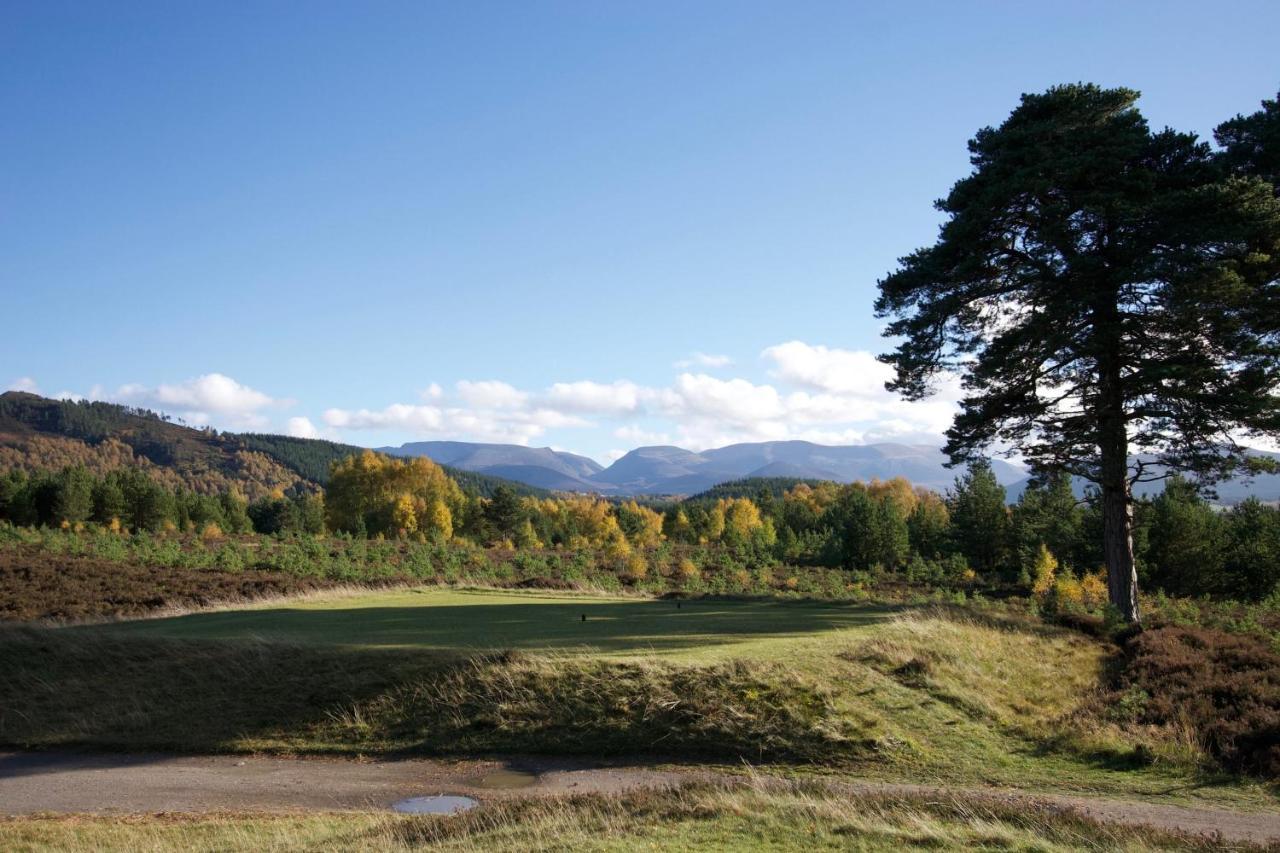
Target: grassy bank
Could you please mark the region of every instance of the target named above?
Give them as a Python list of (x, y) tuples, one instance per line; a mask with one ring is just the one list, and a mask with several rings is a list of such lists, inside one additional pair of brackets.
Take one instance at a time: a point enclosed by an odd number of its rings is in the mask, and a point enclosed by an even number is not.
[(1070, 814), (1020, 805), (1016, 808), (963, 799), (868, 796), (852, 799), (814, 785), (795, 785), (781, 790), (743, 784), (694, 786), (674, 791), (487, 804), (477, 811), (450, 818), (412, 818), (378, 814), (325, 814), (306, 816), (167, 816), (128, 818), (53, 817), (0, 820), (0, 846), (13, 851), (154, 851), (180, 849), (195, 852), (237, 849), (272, 851), (330, 849), (366, 851), (431, 849), (467, 851), (602, 851), (715, 849), (750, 850), (783, 849), (840, 850), (958, 849), (1062, 851), (1087, 849), (1133, 851), (1219, 849), (1209, 841), (1152, 830), (1110, 826)]

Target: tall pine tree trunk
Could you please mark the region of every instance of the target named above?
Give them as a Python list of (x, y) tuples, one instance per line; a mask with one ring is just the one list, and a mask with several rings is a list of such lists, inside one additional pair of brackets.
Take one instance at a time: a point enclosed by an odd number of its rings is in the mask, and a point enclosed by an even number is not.
[(1104, 373), (1102, 400), (1099, 415), (1100, 486), (1102, 491), (1103, 531), (1104, 554), (1108, 577), (1109, 600), (1128, 623), (1140, 622), (1136, 568), (1133, 546), (1133, 507), (1131, 489), (1128, 477), (1128, 443), (1127, 430), (1123, 417), (1123, 401), (1118, 370), (1108, 376)]
[(1102, 501), (1104, 528), (1104, 550), (1108, 576), (1109, 599), (1128, 623), (1140, 622), (1136, 568), (1133, 548), (1132, 527), (1133, 518), (1131, 497), (1127, 480), (1118, 487), (1110, 484), (1103, 484)]

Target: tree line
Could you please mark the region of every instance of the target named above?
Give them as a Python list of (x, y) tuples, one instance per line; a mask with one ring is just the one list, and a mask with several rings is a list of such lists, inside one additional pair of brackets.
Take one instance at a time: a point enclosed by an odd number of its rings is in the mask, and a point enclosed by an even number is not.
[(28, 473), (14, 469), (0, 477), (0, 519), (22, 526), (71, 527), (94, 524), (113, 530), (150, 531), (189, 531), (213, 534), (278, 533), (324, 533), (324, 496), (317, 494), (286, 495), (280, 491), (249, 503), (238, 491), (229, 490), (214, 494), (200, 493), (180, 486), (170, 487), (156, 481), (144, 469), (125, 467), (97, 476), (81, 465), (72, 465), (53, 472)]
[[(77, 466), (29, 476), (16, 470), (0, 478), (0, 518), (17, 525), (74, 527), (88, 523), (111, 529), (278, 535), (331, 533), (358, 539), (405, 539), (434, 544), (460, 543), (516, 551), (590, 551), (642, 571), (646, 553), (669, 546), (721, 547), (756, 564), (779, 563), (837, 568), (850, 572), (896, 575), (913, 582), (942, 585), (965, 583), (1028, 589), (1043, 581), (1049, 559), (1059, 580), (1094, 576), (1104, 561), (1101, 545), (1104, 507), (1095, 489), (1078, 499), (1065, 475), (1034, 478), (1011, 507), (989, 464), (975, 461), (944, 495), (912, 485), (902, 478), (866, 483), (800, 482), (787, 489), (765, 482), (751, 495), (732, 494), (731, 487), (685, 501), (651, 504), (579, 495), (531, 496), (500, 486), (488, 497), (464, 491), (440, 466), (426, 458), (394, 458), (364, 450), (333, 464), (325, 494), (271, 495), (248, 503), (235, 492), (207, 495), (162, 486), (137, 469), (123, 469), (98, 478)], [(1280, 510), (1251, 499), (1227, 510), (1212, 507), (1189, 482), (1174, 476), (1160, 496), (1136, 501), (1135, 558), (1143, 582), (1172, 594), (1261, 600), (1280, 589)]]

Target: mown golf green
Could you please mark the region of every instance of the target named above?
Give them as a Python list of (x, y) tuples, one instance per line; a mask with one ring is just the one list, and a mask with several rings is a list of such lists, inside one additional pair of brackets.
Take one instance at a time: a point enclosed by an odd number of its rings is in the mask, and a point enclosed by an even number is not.
[(896, 611), (891, 607), (823, 602), (776, 600), (705, 600), (683, 601), (524, 592), (423, 589), (418, 590), (330, 596), (281, 605), (118, 623), (109, 630), (133, 636), (215, 640), (256, 639), (312, 644), (455, 651), (507, 649), (614, 656), (657, 654), (699, 659), (725, 654), (773, 657), (779, 640), (815, 638), (835, 632), (879, 625)]

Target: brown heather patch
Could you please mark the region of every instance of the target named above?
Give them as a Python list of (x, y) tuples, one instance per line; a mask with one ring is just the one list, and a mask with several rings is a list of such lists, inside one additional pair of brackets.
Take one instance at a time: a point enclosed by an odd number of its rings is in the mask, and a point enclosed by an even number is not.
[(1228, 768), (1273, 777), (1280, 777), (1280, 656), (1258, 638), (1213, 630), (1180, 627), (1163, 627), (1139, 633), (1125, 642), (1125, 664), (1112, 705), (1130, 715), (1135, 722), (1152, 725), (1189, 726), (1207, 750)]
[(250, 570), (233, 573), (214, 570), (148, 566), (94, 557), (48, 553), (34, 548), (0, 549), (0, 621), (26, 622), (40, 620), (70, 622), (142, 616), (159, 611), (190, 610), (221, 604), (282, 597), (344, 586), (343, 582), (316, 577), (305, 577), (277, 572)]

